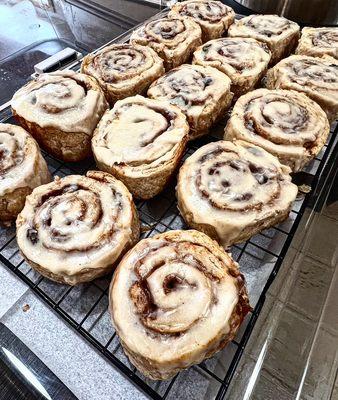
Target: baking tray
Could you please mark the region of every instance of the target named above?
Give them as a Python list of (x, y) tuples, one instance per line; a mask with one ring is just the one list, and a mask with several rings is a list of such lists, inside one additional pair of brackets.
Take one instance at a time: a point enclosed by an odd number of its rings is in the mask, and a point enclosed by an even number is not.
[[(111, 276), (98, 279), (90, 283), (72, 287), (55, 283), (35, 272), (24, 260), (19, 251), (15, 236), (15, 227), (0, 229), (0, 260), (19, 277), (44, 301), (75, 330), (91, 344), (133, 383), (152, 399), (222, 399), (226, 397), (226, 393), (240, 359), (265, 301), (265, 294), (276, 276), (291, 243), (305, 209), (308, 205), (314, 203), (324, 185), (326, 173), (331, 167), (338, 149), (337, 140), (338, 125), (334, 123), (328, 141), (320, 153), (304, 170), (293, 177), (296, 183), (310, 185), (313, 189), (308, 193), (298, 195), (288, 219), (282, 223), (263, 231), (244, 243), (232, 246), (230, 250), (234, 258), (240, 265), (241, 271), (246, 278), (250, 301), (253, 309), (246, 317), (235, 339), (223, 350), (210, 359), (179, 373), (170, 380), (159, 382), (149, 380), (136, 370), (124, 354), (115, 331), (111, 323), (108, 311), (108, 292)], [(175, 194), (175, 181), (172, 181), (163, 193), (148, 201), (136, 201), (142, 228), (142, 239), (169, 230), (187, 228), (177, 209)], [(83, 174), (89, 169), (95, 169), (95, 162), (91, 160), (72, 164), (61, 161), (42, 151), (52, 175), (64, 176), (70, 174)], [(202, 145), (222, 138), (225, 119), (208, 136), (187, 144), (184, 160)], [(107, 44), (126, 42), (130, 36), (130, 31)], [(7, 108), (1, 122), (16, 123)], [(79, 61), (70, 66), (75, 70), (79, 68)], [(158, 18), (166, 13), (162, 13), (152, 18)]]

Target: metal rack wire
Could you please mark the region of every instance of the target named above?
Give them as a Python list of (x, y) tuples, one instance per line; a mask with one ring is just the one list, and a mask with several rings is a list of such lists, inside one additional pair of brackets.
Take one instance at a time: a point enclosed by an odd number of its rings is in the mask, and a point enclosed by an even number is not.
[[(108, 290), (111, 276), (99, 279), (91, 283), (74, 287), (70, 287), (52, 282), (33, 271), (20, 254), (15, 237), (15, 228), (0, 229), (0, 260), (21, 279), (60, 316), (100, 352), (133, 383), (151, 398), (156, 400), (193, 398), (197, 400), (206, 398), (219, 400), (224, 399), (228, 388), (257, 319), (264, 304), (266, 292), (276, 276), (290, 245), (304, 211), (320, 184), (324, 169), (332, 163), (329, 156), (338, 151), (337, 137), (338, 125), (333, 125), (328, 142), (319, 154), (304, 171), (294, 177), (297, 184), (304, 183), (312, 185), (312, 192), (298, 197), (294, 205), (288, 220), (253, 237), (246, 242), (232, 247), (231, 251), (234, 258), (240, 265), (247, 282), (250, 300), (253, 310), (247, 316), (236, 338), (222, 351), (209, 360), (180, 373), (169, 381), (155, 382), (144, 377), (130, 364), (122, 349), (111, 323), (107, 308), (108, 304)], [(169, 230), (187, 228), (176, 207), (175, 190), (175, 182), (172, 182), (165, 191), (152, 200), (136, 202), (142, 226), (142, 237), (147, 237)], [(89, 169), (95, 169), (94, 160), (72, 164), (62, 162), (43, 152), (45, 158), (53, 175), (64, 176), (70, 174), (83, 174)], [(213, 129), (213, 134), (188, 144), (184, 159), (192, 154), (196, 149), (209, 142), (222, 138), (224, 122), (217, 128)], [(15, 123), (7, 108), (2, 114), (2, 122)], [(107, 44), (127, 41), (130, 35), (129, 31)], [(163, 11), (150, 19), (158, 18), (167, 11)], [(78, 70), (79, 61), (70, 66)]]
[[(51, 282), (31, 269), (21, 256), (16, 241), (14, 227), (0, 230), (0, 260), (21, 279), (73, 328), (97, 349), (127, 377), (145, 393), (154, 399), (185, 398), (202, 398), (223, 399), (265, 300), (265, 293), (273, 281), (285, 256), (310, 197), (310, 193), (297, 198), (288, 220), (255, 236), (246, 242), (232, 247), (231, 251), (234, 257), (239, 263), (246, 278), (253, 311), (248, 315), (237, 337), (221, 352), (214, 357), (177, 375), (169, 381), (153, 383), (140, 374), (129, 362), (122, 350), (115, 332), (111, 324), (107, 309), (108, 299), (109, 276), (78, 287), (69, 287)], [(136, 202), (142, 224), (142, 237), (148, 237), (158, 233), (173, 229), (182, 229), (186, 227), (177, 209), (174, 191), (175, 181), (167, 189), (153, 200)], [(333, 153), (337, 136), (338, 126), (332, 129), (329, 141), (320, 154), (302, 174), (302, 180), (312, 184), (313, 191), (318, 183), (325, 165), (329, 165), (329, 154)], [(74, 164), (63, 163), (48, 155), (44, 154), (53, 175), (80, 174), (95, 166), (93, 161)], [(218, 140), (220, 135), (216, 134), (190, 144), (186, 151), (185, 158), (202, 145), (213, 140)], [(6, 122), (14, 123), (10, 117)]]

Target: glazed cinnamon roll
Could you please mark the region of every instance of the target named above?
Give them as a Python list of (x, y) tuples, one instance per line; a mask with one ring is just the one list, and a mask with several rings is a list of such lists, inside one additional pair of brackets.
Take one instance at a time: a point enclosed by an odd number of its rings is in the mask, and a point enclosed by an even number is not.
[(211, 237), (216, 239), (225, 247), (248, 239), (260, 231), (286, 219), (297, 194), (297, 186), (291, 183), (290, 171), (289, 167), (280, 164), (278, 159), (263, 149), (259, 147), (243, 141), (220, 141), (210, 143), (202, 147), (186, 160), (180, 170), (177, 188), (178, 207), (188, 225), (207, 234)]
[(91, 154), (91, 137), (96, 126), (108, 106), (103, 93), (96, 80), (86, 75), (65, 70), (41, 75), (31, 81), (15, 93), (11, 103), (13, 114), (23, 127), (31, 133), (41, 146), (51, 154), (64, 161), (80, 161)]
[(232, 8), (225, 5), (220, 1), (212, 0), (188, 0), (174, 4), (169, 14), (169, 17), (191, 17), (199, 24), (202, 30), (202, 41), (204, 42), (221, 37), (228, 29), (229, 27), (234, 21), (235, 14)]
[(152, 21), (147, 23), (133, 33), (130, 39), (131, 43), (148, 46), (155, 50), (163, 60), (165, 68), (167, 71), (180, 65), (188, 61), (195, 50), (202, 43), (201, 38), (201, 27), (191, 18), (164, 18)]
[(325, 113), (320, 106), (305, 95), (295, 91), (258, 89), (243, 96), (236, 102), (225, 130), (225, 139), (229, 140), (236, 139), (241, 139), (261, 147), (277, 157), (281, 163), (289, 166), (294, 172), (298, 171), (319, 153), (326, 141), (330, 130), (329, 122)]
[(89, 281), (110, 272), (115, 264), (120, 258), (139, 238), (139, 223), (136, 210), (131, 195), (123, 184), (108, 174), (96, 171), (88, 171), (86, 176), (70, 175), (61, 179), (57, 177), (52, 183), (38, 187), (27, 197), (25, 206), (17, 219), (17, 241), (22, 254), (32, 267), (44, 276), (55, 281), (71, 285)]
[(148, 199), (162, 191), (178, 165), (183, 155), (188, 137), (189, 127), (185, 116), (178, 107), (171, 105), (168, 101), (152, 100), (137, 95), (117, 102), (112, 110), (106, 112), (95, 131), (92, 141), (93, 152), (98, 166), (101, 170), (109, 172), (121, 180), (137, 198)]
[(49, 182), (51, 178), (45, 161), (36, 142), (24, 129), (14, 125), (0, 123), (0, 222), (6, 225), (11, 223), (22, 209), (24, 205), (26, 196), (36, 187)]
[(283, 17), (276, 15), (251, 15), (237, 21), (229, 28), (228, 35), (231, 37), (247, 37), (256, 39), (266, 44), (269, 48), (271, 52), (271, 59), (270, 64), (274, 64), (284, 57), (288, 56), (295, 48), (298, 42), (300, 29), (298, 24)]
[(321, 57), (325, 55), (328, 55), (338, 59), (338, 28), (328, 27), (318, 28), (304, 27), (302, 31), (301, 37), (297, 48), (296, 50), (296, 54), (312, 56), (317, 57)]
[(331, 57), (327, 56), (321, 58), (298, 55), (293, 55), (281, 61), (267, 73), (266, 86), (271, 89), (289, 89), (298, 91), (304, 93), (320, 105), (326, 113), (330, 122), (338, 118), (338, 61)]
[(150, 98), (166, 100), (177, 106), (184, 112), (187, 117), (190, 128), (190, 140), (206, 134), (213, 123), (222, 116), (229, 107), (233, 96), (230, 90), (230, 79), (215, 68), (192, 65), (185, 64), (167, 73), (152, 84), (147, 93)]
[(164, 73), (163, 61), (154, 50), (149, 47), (127, 44), (114, 44), (104, 48), (96, 54), (90, 54), (84, 57), (80, 71), (96, 78), (104, 92), (109, 103), (113, 106), (116, 101), (131, 96), (142, 93), (148, 88), (150, 84)]
[(192, 231), (170, 231), (141, 241), (123, 258), (114, 275), (110, 289), (110, 310), (113, 322), (124, 349), (131, 362), (145, 375), (152, 379), (158, 380), (170, 378), (181, 370), (212, 356), (234, 338), (241, 323), (250, 308), (243, 276), (239, 272), (238, 266), (223, 249), (207, 236), (199, 232)]
[(231, 90), (236, 98), (245, 93), (253, 89), (266, 72), (270, 58), (270, 52), (265, 44), (250, 38), (221, 38), (210, 41), (203, 45), (194, 53), (193, 62), (195, 64), (214, 67), (227, 75), (231, 80)]

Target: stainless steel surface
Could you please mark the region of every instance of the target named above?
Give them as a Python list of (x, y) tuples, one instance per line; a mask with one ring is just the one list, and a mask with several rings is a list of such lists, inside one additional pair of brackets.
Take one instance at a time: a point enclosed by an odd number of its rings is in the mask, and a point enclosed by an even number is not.
[(238, 3), (257, 13), (268, 14), (277, 14), (297, 22), (308, 25), (338, 25), (338, 0), (234, 0)]

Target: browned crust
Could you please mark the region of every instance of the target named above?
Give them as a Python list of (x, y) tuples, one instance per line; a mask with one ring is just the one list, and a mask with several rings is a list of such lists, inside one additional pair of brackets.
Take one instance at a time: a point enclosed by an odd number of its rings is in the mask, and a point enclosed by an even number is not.
[(91, 154), (91, 137), (84, 133), (72, 132), (64, 132), (56, 128), (48, 127), (44, 128), (33, 122), (29, 121), (18, 115), (14, 109), (12, 109), (13, 115), (23, 128), (30, 132), (31, 135), (35, 138), (42, 148), (52, 155), (61, 160), (68, 162), (74, 162), (82, 160), (90, 156)]
[(4, 195), (0, 197), (0, 222), (6, 226), (10, 225), (24, 207), (26, 197), (33, 191), (27, 186), (25, 187), (17, 188), (11, 192)]
[[(275, 213), (275, 214), (264, 219), (248, 225), (243, 229), (241, 231), (237, 238), (231, 241), (226, 241), (226, 245), (230, 247), (230, 246), (234, 244), (243, 242), (249, 239), (263, 230), (282, 222), (287, 219), (289, 214), (291, 210), (292, 204), (290, 206), (287, 210), (280, 211)], [(220, 238), (217, 233), (216, 229), (212, 225), (208, 224), (195, 223), (193, 213), (185, 210), (184, 203), (179, 194), (177, 193), (178, 206), (180, 213), (189, 227), (190, 227), (206, 234), (221, 244), (225, 242), (225, 238)]]
[(98, 168), (103, 171), (108, 172), (124, 183), (132, 194), (137, 198), (146, 200), (152, 198), (158, 194), (164, 189), (179, 166), (185, 150), (187, 141), (187, 135), (181, 142), (172, 159), (165, 163), (153, 168), (147, 169), (146, 165), (144, 171), (144, 176), (135, 177), (128, 175), (128, 166), (126, 170), (123, 165), (111, 166), (111, 167), (97, 160), (94, 154)]
[[(238, 329), (248, 312), (252, 309), (250, 305), (245, 284), (245, 278), (240, 272), (237, 264), (230, 258), (230, 262), (226, 264), (227, 269), (230, 275), (236, 279), (236, 283), (238, 290), (238, 302), (231, 315), (229, 321), (230, 330), (220, 341), (220, 335), (223, 333), (216, 334), (214, 339), (205, 346), (209, 349), (205, 356), (195, 362), (197, 364), (208, 358), (212, 357), (215, 353), (221, 350), (236, 336)], [(187, 365), (189, 355), (178, 358), (173, 361), (178, 365), (176, 369), (171, 369), (169, 373), (164, 373), (161, 369), (161, 365), (130, 350), (124, 341), (120, 338), (121, 343), (126, 354), (132, 363), (146, 376), (154, 380), (163, 380), (170, 379), (182, 370), (190, 367), (192, 365)], [(207, 248), (211, 249), (212, 253), (217, 257), (220, 253), (225, 254), (224, 249), (215, 241), (209, 237), (205, 237), (202, 241)], [(110, 301), (109, 310), (113, 318), (112, 305), (112, 290), (115, 282), (117, 281), (119, 273), (119, 267), (113, 277), (110, 288)], [(166, 238), (170, 241), (172, 237), (179, 237), (182, 231), (172, 231), (157, 235), (153, 238), (159, 237)], [(189, 231), (194, 237), (202, 235), (197, 231)]]
[[(145, 94), (151, 83), (157, 79), (165, 73), (165, 70), (163, 66), (159, 66), (158, 71), (151, 76), (146, 79), (140, 77), (139, 81), (134, 85), (127, 84), (125, 87), (117, 89), (112, 85), (99, 78), (98, 82), (105, 95), (105, 96), (111, 107), (119, 100), (138, 94)], [(90, 72), (89, 72), (87, 67), (92, 61), (95, 56), (89, 55), (83, 58), (81, 68), (81, 72), (91, 76)]]

